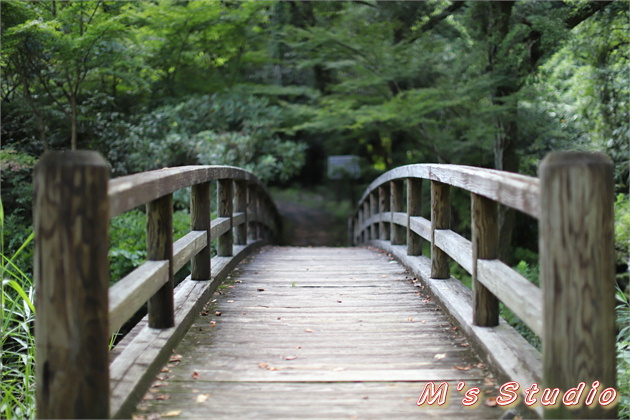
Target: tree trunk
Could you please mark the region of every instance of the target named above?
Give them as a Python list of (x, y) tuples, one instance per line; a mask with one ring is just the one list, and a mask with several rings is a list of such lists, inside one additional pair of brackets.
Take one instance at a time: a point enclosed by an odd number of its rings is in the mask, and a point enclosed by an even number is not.
[(71, 117), (71, 150), (77, 150), (77, 120), (78, 116), (76, 98), (76, 94), (70, 94)]

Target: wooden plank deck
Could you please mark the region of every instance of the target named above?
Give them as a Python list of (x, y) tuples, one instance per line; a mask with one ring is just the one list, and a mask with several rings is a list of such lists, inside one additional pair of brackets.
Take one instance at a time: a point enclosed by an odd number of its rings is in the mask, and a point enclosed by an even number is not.
[[(365, 248), (292, 248), (268, 247), (239, 266), (220, 288), (213, 300), (193, 325), (172, 358), (138, 407), (135, 418), (202, 418), (249, 419), (310, 418), (376, 419), (411, 418), (499, 418), (504, 410), (484, 404), (489, 397), (498, 395), (493, 379), (437, 305), (426, 296), (400, 264), (383, 253)], [(415, 404), (425, 385), (431, 381), (449, 383), (449, 402), (442, 407)], [(464, 390), (478, 386), (482, 392), (481, 403), (472, 409), (461, 405)], [(461, 380), (467, 384), (459, 393), (455, 387)]]

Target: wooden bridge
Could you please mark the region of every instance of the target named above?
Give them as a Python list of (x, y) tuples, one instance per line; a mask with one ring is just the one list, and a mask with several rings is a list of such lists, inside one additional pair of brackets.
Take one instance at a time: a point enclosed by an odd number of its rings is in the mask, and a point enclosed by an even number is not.
[[(169, 168), (109, 180), (107, 162), (92, 152), (47, 153), (40, 161), (35, 174), (37, 400), (39, 418), (129, 418), (132, 414), (178, 418), (399, 418), (436, 417), (499, 418), (508, 407), (530, 416), (569, 418), (616, 417), (612, 164), (604, 155), (561, 152), (547, 157), (540, 168), (540, 179), (486, 169), (449, 165), (420, 164), (396, 168), (375, 180), (367, 189), (349, 223), (350, 248), (287, 248), (271, 246), (281, 231), (280, 216), (264, 187), (252, 173), (224, 165)], [(539, 220), (541, 285), (540, 289), (498, 260), (498, 204), (521, 211)], [(146, 204), (148, 261), (113, 286), (109, 287), (108, 232), (110, 218)], [(466, 239), (450, 229), (450, 187), (471, 193), (472, 239)], [(172, 193), (191, 187), (191, 232), (174, 242)], [(499, 300), (521, 318), (543, 341), (542, 355), (499, 317)], [(109, 338), (148, 302), (148, 314), (110, 351)], [(448, 272), (451, 258), (473, 276), (472, 292)], [(430, 218), (422, 217), (422, 183), (430, 185)], [(175, 287), (173, 275), (191, 261), (191, 275)], [(211, 220), (211, 190), (217, 185), (216, 219)], [(422, 256), (422, 241), (430, 242), (430, 255)], [(212, 241), (216, 241), (217, 256), (211, 258)]]

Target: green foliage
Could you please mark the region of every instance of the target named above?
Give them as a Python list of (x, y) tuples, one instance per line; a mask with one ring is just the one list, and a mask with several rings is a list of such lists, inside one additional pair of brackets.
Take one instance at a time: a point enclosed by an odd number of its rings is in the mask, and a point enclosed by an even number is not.
[[(146, 217), (144, 213), (138, 210), (132, 210), (112, 219), (110, 223), (110, 248), (109, 252), (110, 264), (110, 282), (114, 283), (126, 275), (146, 261)], [(174, 240), (178, 239), (190, 231), (190, 214), (186, 211), (175, 211), (173, 214), (173, 220)]]
[(33, 239), (32, 232), (13, 254), (5, 254), (5, 223), (4, 212), (0, 200), (0, 273), (1, 289), (0, 322), (1, 326), (0, 343), (0, 387), (2, 391), (0, 399), (0, 414), (5, 418), (34, 418), (35, 401), (34, 388), (35, 381), (34, 356), (35, 346), (33, 332), (35, 309), (33, 303), (34, 290), (31, 278), (19, 265), (22, 260), (22, 254), (28, 250)]
[(615, 203), (615, 246), (617, 253), (617, 261), (621, 264), (630, 264), (630, 196), (626, 194), (619, 194)]
[(618, 376), (617, 380), (618, 384), (617, 388), (620, 396), (620, 402), (618, 410), (619, 418), (630, 418), (630, 302), (627, 294), (617, 287), (616, 297), (618, 304), (616, 308), (618, 332), (617, 339), (617, 372)]
[(281, 140), (277, 133), (277, 127), (282, 123), (282, 111), (278, 106), (272, 105), (267, 99), (236, 91), (191, 97), (173, 106), (164, 106), (142, 118), (136, 126), (132, 127), (129, 145), (134, 143), (137, 147), (130, 161), (135, 170), (190, 164), (234, 165), (252, 171), (264, 181), (287, 181), (300, 170), (304, 162), (304, 144)]

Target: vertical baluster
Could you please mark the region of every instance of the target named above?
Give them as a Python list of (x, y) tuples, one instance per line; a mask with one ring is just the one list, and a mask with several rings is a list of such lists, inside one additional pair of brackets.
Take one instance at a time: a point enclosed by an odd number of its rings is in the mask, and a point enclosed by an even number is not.
[(244, 180), (239, 180), (235, 182), (236, 189), (235, 192), (235, 212), (237, 213), (241, 212), (245, 214), (245, 221), (241, 224), (235, 228), (235, 243), (238, 245), (247, 245), (247, 182)]
[(146, 205), (147, 223), (146, 227), (147, 237), (147, 260), (169, 260), (169, 280), (148, 300), (148, 307), (149, 327), (154, 328), (169, 328), (174, 326), (174, 312), (173, 291), (174, 287), (173, 272), (173, 210), (172, 193), (150, 202)]
[[(377, 194), (378, 194), (378, 190), (373, 191), (369, 194), (369, 198), (370, 210), (371, 216), (379, 215), (379, 202)], [(375, 222), (371, 226), (371, 239), (376, 240), (380, 239), (379, 234), (379, 224)]]
[(205, 231), (207, 235), (206, 247), (191, 259), (191, 278), (194, 280), (209, 280), (211, 277), (211, 205), (210, 182), (198, 184), (193, 186), (191, 192), (191, 230), (200, 231)]
[[(368, 198), (367, 196), (363, 204), (364, 213), (365, 221), (369, 220), (371, 216), (369, 200), (369, 196)], [(364, 237), (365, 237), (363, 242), (366, 242), (372, 239), (371, 232), (371, 226), (367, 225), (364, 232)]]
[(232, 225), (233, 203), (233, 179), (220, 179), (218, 182), (218, 217), (230, 217), (230, 229), (218, 237), (218, 248), (217, 252), (218, 256), (233, 256), (233, 240)]
[[(380, 213), (389, 212), (390, 210), (390, 192), (388, 183), (379, 187), (379, 202)], [(380, 239), (385, 240), (390, 240), (390, 225), (392, 224), (384, 220), (384, 216), (381, 216), (381, 220), (379, 225), (380, 235)]]
[(450, 229), (450, 190), (449, 185), (441, 183), (437, 181), (431, 181), (431, 231), (432, 235), (431, 254), (431, 277), (438, 279), (446, 279), (450, 277), (449, 258), (447, 254), (435, 245), (435, 231), (439, 229)]
[(472, 289), (473, 287), (473, 324), (480, 326), (496, 326), (499, 322), (499, 303), (497, 298), (482, 284), (477, 280), (477, 259), (494, 259), (498, 258), (498, 207), (496, 202), (485, 197), (475, 194), (471, 194), (472, 234), (473, 258)]
[(422, 254), (422, 237), (411, 230), (410, 217), (421, 216), (421, 206), (422, 202), (421, 195), (422, 180), (415, 178), (408, 178), (407, 181), (407, 255), (413, 256)]
[[(391, 197), (391, 213), (404, 211), (403, 192), (403, 181), (400, 180), (390, 181)], [(406, 227), (394, 224), (392, 219), (391, 228), (391, 245), (400, 245), (405, 244), (406, 238)]]

